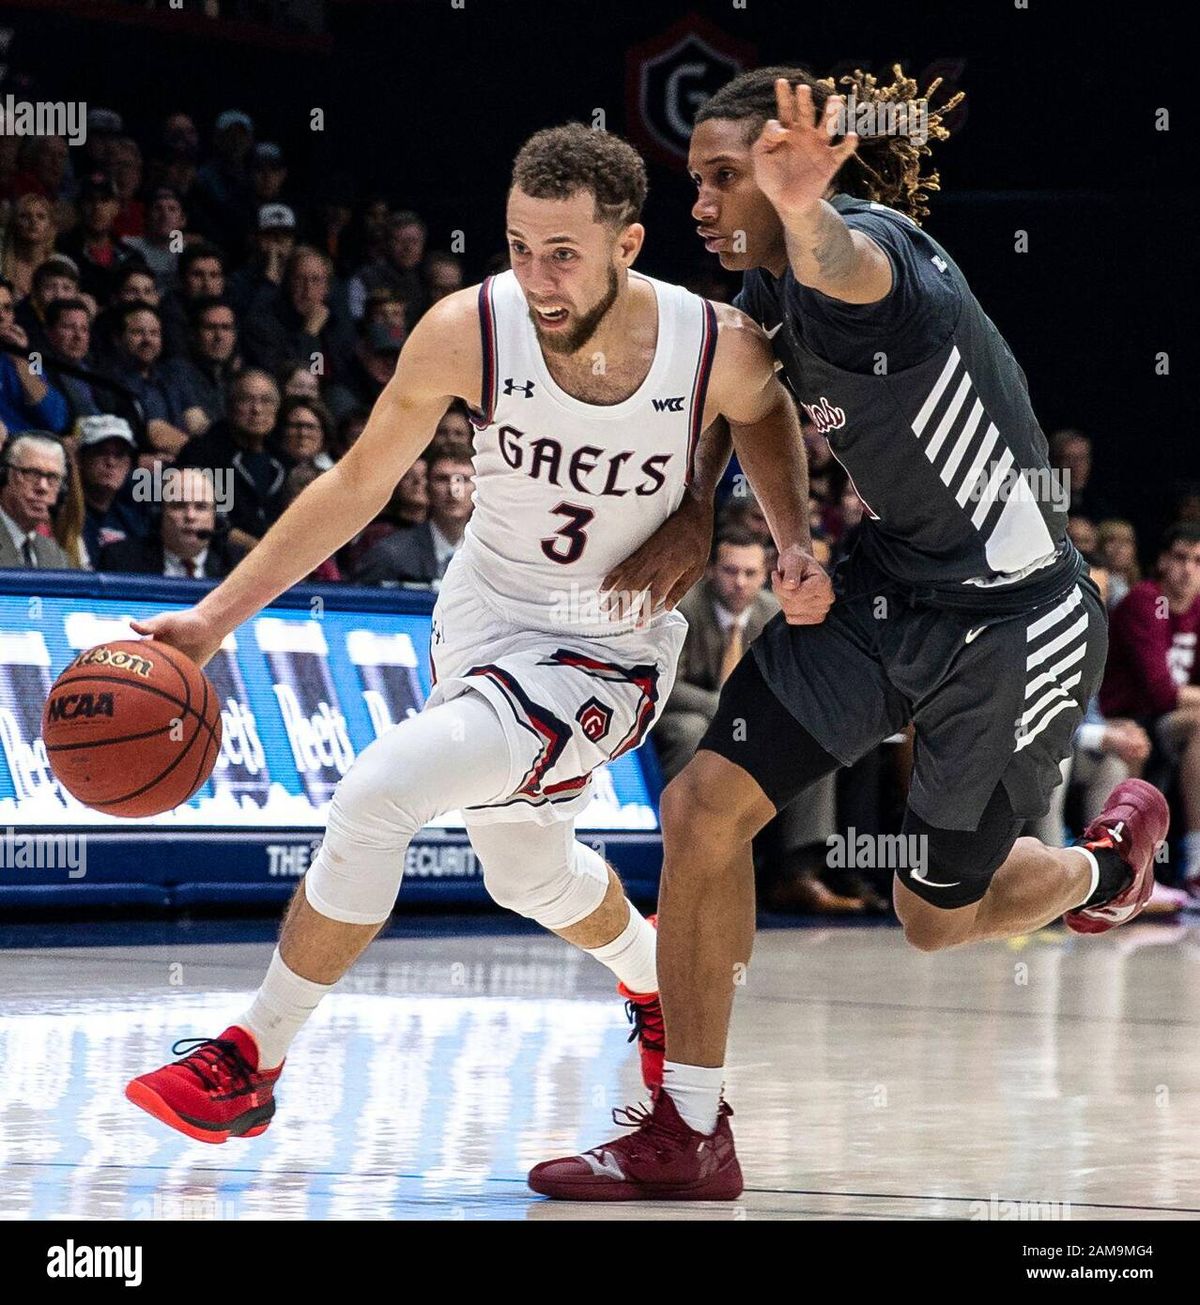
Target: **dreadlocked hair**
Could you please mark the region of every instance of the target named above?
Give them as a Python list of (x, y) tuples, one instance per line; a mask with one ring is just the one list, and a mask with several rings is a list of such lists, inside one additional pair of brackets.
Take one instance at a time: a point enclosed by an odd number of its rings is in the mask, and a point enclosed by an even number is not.
[[(704, 103), (695, 116), (696, 123), (712, 119), (746, 121), (748, 141), (756, 139), (766, 121), (776, 116), (775, 80), (785, 77), (791, 86), (809, 85), (818, 117), (838, 87), (859, 106), (882, 108), (882, 121), (901, 123), (900, 130), (873, 132), (859, 131), (858, 148), (838, 172), (836, 186), (845, 194), (890, 206), (919, 223), (927, 214), (929, 193), (941, 189), (938, 171), (921, 172), (924, 159), (931, 154), (930, 140), (944, 141), (951, 135), (944, 119), (963, 101), (964, 92), (957, 92), (936, 109), (930, 104), (943, 79), (937, 77), (920, 96), (917, 80), (905, 75), (899, 63), (893, 65), (891, 85), (880, 85), (875, 76), (860, 69), (839, 78), (818, 78), (800, 66), (774, 66), (745, 72), (726, 84)], [(915, 104), (924, 104), (923, 140), (910, 133), (908, 119)]]

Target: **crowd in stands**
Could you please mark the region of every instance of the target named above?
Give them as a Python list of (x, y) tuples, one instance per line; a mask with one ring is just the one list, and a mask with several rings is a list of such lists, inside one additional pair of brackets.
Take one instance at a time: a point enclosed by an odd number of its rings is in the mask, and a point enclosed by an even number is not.
[[(251, 550), (296, 495), (334, 465), (359, 436), (411, 327), (432, 303), (464, 284), (458, 255), (429, 248), (421, 216), (375, 195), (356, 203), (333, 187), (319, 204), (303, 207), (289, 187), (289, 165), (279, 145), (257, 139), (250, 116), (231, 109), (215, 118), (207, 151), (189, 114), (171, 113), (151, 141), (135, 142), (114, 110), (92, 109), (85, 144), (73, 150), (60, 137), (0, 137), (0, 436), (6, 437), (0, 473), (0, 567), (87, 568), (218, 579)], [(1181, 496), (1172, 528), (1154, 556), (1093, 484), (1091, 440), (1066, 429), (1051, 438), (1051, 459), (1070, 492), (1069, 528), (1111, 610), (1111, 647), (1104, 685), (1076, 739), (1054, 807), (1036, 832), (1055, 843), (1087, 824), (1117, 779), (1142, 773), (1174, 798), (1182, 860), (1160, 876), (1180, 889), (1157, 904), (1175, 910), (1200, 879), (1200, 491)], [(674, 691), (653, 736), (668, 777), (683, 767), (714, 710), (721, 683), (777, 606), (768, 587), (775, 556), (766, 520), (733, 466), (725, 484), (709, 572), (683, 603), (692, 626)], [(825, 841), (839, 827), (879, 833), (903, 806), (912, 753), (911, 730), (779, 816), (760, 839), (764, 863), (774, 867), (766, 898), (783, 910), (885, 910), (890, 875), (830, 874)], [(371, 585), (436, 585), (461, 541), (471, 510), (472, 428), (466, 408), (455, 402), (381, 514), (311, 575), (312, 580)], [(833, 566), (852, 548), (865, 508), (823, 436), (806, 425), (814, 552)]]

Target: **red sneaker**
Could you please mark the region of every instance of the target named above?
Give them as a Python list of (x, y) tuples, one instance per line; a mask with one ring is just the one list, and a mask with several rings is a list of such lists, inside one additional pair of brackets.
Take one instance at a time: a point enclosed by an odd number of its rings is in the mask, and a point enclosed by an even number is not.
[(743, 1180), (729, 1123), (733, 1111), (722, 1101), (716, 1129), (711, 1135), (699, 1134), (682, 1121), (668, 1092), (659, 1092), (650, 1107), (636, 1106), (613, 1112), (614, 1123), (637, 1129), (633, 1133), (576, 1156), (546, 1161), (532, 1168), (527, 1178), (531, 1190), (554, 1199), (587, 1201), (672, 1200), (734, 1200), (743, 1192)]
[[(616, 992), (626, 1000), (626, 1014), (633, 1028), (628, 1041), (638, 1040), (643, 1082), (653, 1097), (662, 1085), (665, 1054), (665, 1028), (659, 993), (635, 993), (619, 981)], [(657, 927), (657, 915), (646, 917), (652, 927)]]
[(1132, 919), (1142, 911), (1154, 888), (1154, 861), (1156, 849), (1166, 837), (1169, 826), (1169, 807), (1163, 795), (1149, 783), (1139, 779), (1128, 779), (1119, 784), (1110, 795), (1105, 808), (1084, 832), (1083, 843), (1090, 848), (1112, 848), (1128, 864), (1133, 874), (1130, 885), (1108, 901), (1088, 908), (1079, 908), (1064, 915), (1065, 923), (1075, 932), (1088, 934), (1104, 932)]
[(626, 1014), (633, 1026), (628, 1041), (638, 1040), (643, 1082), (653, 1097), (662, 1084), (665, 1053), (665, 1029), (662, 1010), (658, 994), (635, 994), (619, 982), (617, 992), (626, 999)]
[(171, 1052), (178, 1055), (181, 1048), (193, 1048), (183, 1059), (130, 1081), (124, 1093), (129, 1100), (166, 1124), (196, 1140), (217, 1145), (233, 1137), (253, 1137), (265, 1132), (275, 1112), (274, 1087), (284, 1065), (262, 1072), (257, 1069), (258, 1051), (251, 1035), (239, 1026), (232, 1026), (216, 1039), (188, 1039), (177, 1042)]

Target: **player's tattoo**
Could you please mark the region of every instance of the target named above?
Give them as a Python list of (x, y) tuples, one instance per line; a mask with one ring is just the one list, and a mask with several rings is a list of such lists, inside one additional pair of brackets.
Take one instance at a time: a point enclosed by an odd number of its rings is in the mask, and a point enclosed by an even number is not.
[(809, 252), (816, 262), (822, 278), (828, 281), (838, 281), (853, 273), (856, 253), (850, 231), (846, 224), (836, 212), (823, 204), (819, 209), (814, 241)]

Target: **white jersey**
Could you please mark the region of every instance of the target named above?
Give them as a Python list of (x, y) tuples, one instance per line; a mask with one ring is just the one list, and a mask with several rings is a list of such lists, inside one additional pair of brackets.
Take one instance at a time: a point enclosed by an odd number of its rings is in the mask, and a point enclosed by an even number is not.
[(522, 291), (512, 271), (485, 280), (479, 296), (483, 349), (482, 412), (476, 414), (474, 507), (456, 569), (496, 612), (528, 629), (603, 636), (630, 629), (634, 621), (606, 619), (599, 609), (600, 582), (678, 508), (691, 478), (717, 335), (715, 311), (706, 300), (680, 287), (631, 272), (653, 287), (658, 303), (657, 343), (651, 369), (635, 393), (616, 405), (590, 405), (565, 393), (549, 374)]

